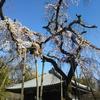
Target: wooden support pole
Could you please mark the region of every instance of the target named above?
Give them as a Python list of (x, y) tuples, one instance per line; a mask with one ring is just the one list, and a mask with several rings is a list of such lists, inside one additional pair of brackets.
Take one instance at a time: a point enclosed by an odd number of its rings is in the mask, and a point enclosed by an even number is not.
[(22, 82), (21, 95), (21, 100), (24, 100), (24, 86), (25, 74), (26, 62), (26, 49), (24, 49), (24, 66), (21, 67), (23, 67), (22, 72)]

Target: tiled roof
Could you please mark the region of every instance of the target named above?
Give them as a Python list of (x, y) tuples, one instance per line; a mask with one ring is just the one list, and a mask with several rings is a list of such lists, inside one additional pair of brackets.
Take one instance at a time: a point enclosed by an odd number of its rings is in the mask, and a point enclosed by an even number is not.
[[(54, 70), (50, 70), (49, 73), (45, 74), (43, 77), (43, 86), (46, 87), (44, 86), (49, 86), (59, 84), (61, 80), (60, 79), (60, 75), (56, 72)], [(76, 88), (75, 87), (77, 87), (79, 89), (87, 91), (90, 91), (90, 88), (88, 86), (84, 85), (83, 85), (72, 80), (71, 79), (72, 87)], [(24, 82), (24, 89), (27, 88), (35, 88), (36, 86), (36, 78), (31, 80), (30, 80), (26, 82)], [(12, 86), (6, 87), (6, 90), (20, 89), (21, 89), (22, 83), (18, 84), (16, 84)], [(42, 76), (38, 77), (38, 86), (41, 86), (41, 77)], [(63, 79), (62, 82), (64, 82)]]
[[(59, 78), (53, 74), (49, 73), (48, 73), (44, 75), (43, 78), (43, 86), (53, 85), (56, 84), (60, 83), (60, 78)], [(26, 82), (24, 82), (24, 88), (36, 87), (36, 78), (31, 80), (30, 80)], [(21, 88), (22, 83), (18, 84), (16, 84), (12, 86), (6, 87), (6, 89), (17, 89)], [(41, 86), (41, 77), (38, 77), (38, 85)]]

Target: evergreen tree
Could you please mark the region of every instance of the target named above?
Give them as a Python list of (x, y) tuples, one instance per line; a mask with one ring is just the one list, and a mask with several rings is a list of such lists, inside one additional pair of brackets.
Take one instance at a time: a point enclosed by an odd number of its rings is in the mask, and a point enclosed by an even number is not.
[(2, 100), (6, 98), (5, 86), (6, 87), (7, 85), (11, 85), (10, 84), (9, 74), (7, 69), (3, 69), (0, 74), (0, 100)]

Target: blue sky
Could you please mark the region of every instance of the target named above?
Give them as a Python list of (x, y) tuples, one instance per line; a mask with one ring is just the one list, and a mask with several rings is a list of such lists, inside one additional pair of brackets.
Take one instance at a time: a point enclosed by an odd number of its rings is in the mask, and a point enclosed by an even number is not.
[[(42, 27), (46, 25), (45, 18), (44, 20), (45, 14), (45, 10), (44, 5), (45, 7), (45, 1), (50, 1), (48, 0), (7, 0), (3, 8), (4, 14), (6, 16), (11, 18), (12, 20), (17, 19), (19, 21), (25, 26), (32, 30), (37, 32), (44, 33), (46, 32)], [(99, 11), (100, 7), (99, 3), (100, 5), (100, 0), (91, 0), (93, 1), (89, 3), (87, 7), (83, 2), (80, 2), (78, 6), (71, 4), (70, 4), (68, 9), (69, 9), (68, 11), (71, 17), (71, 19), (69, 20), (76, 19), (76, 14), (81, 14), (82, 16), (82, 18), (85, 23), (94, 25), (94, 24), (98, 26), (98, 28), (96, 29), (91, 29), (93, 30), (88, 29), (88, 31), (87, 35), (84, 36), (88, 39), (94, 44), (100, 47), (100, 42), (99, 44), (100, 40), (99, 38), (100, 36), (100, 13)], [(49, 67), (45, 69), (46, 73), (47, 71), (50, 67), (48, 66), (52, 66), (50, 65), (47, 66)]]
[[(45, 31), (46, 30), (41, 27), (45, 25), (46, 25), (44, 18), (45, 16), (45, 10), (44, 5), (45, 7), (45, 1), (50, 1), (48, 0), (29, 0), (31, 1), (26, 0), (22, 1), (24, 0), (17, 1), (19, 0), (7, 0), (7, 2), (5, 4), (4, 8), (3, 8), (5, 16), (7, 16), (11, 18), (13, 21), (13, 19), (17, 19), (19, 21), (25, 26), (26, 26), (32, 30), (35, 30), (33, 31), (44, 33)], [(71, 4), (69, 5), (69, 9), (68, 11), (71, 17), (70, 21), (71, 20), (76, 18), (75, 14), (76, 15), (77, 14), (81, 14), (84, 22), (88, 24), (96, 24), (98, 26), (97, 30), (89, 30), (89, 32), (86, 36), (93, 44), (97, 45), (98, 40), (100, 43), (99, 38), (97, 40), (96, 38), (100, 36), (99, 34), (100, 26), (100, 15), (99, 11), (100, 7), (100, 0), (92, 0), (92, 2), (91, 2), (86, 6), (82, 1), (83, 1), (85, 0), (81, 0), (81, 2), (80, 2), (78, 6), (74, 5), (76, 4)], [(91, 41), (93, 37), (97, 37), (94, 39), (96, 39), (95, 41)], [(100, 48), (100, 44), (98, 44), (99, 46)], [(91, 33), (91, 38), (90, 36)]]

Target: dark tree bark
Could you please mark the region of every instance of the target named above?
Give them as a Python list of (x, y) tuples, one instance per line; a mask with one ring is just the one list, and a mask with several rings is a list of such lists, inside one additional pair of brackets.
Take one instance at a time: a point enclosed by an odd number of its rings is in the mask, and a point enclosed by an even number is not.
[(3, 14), (2, 8), (6, 0), (1, 0), (0, 5), (0, 14), (1, 20), (5, 20), (5, 18)]

